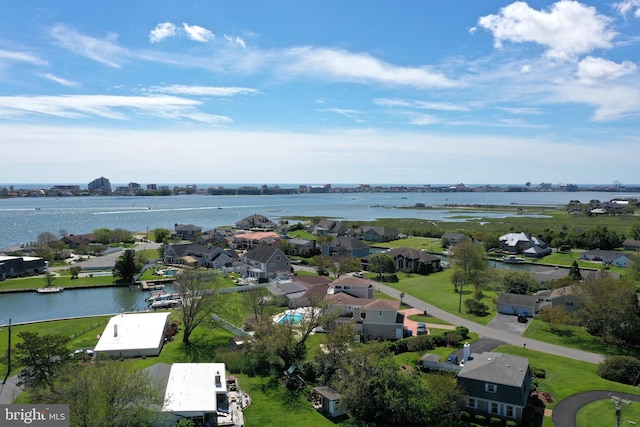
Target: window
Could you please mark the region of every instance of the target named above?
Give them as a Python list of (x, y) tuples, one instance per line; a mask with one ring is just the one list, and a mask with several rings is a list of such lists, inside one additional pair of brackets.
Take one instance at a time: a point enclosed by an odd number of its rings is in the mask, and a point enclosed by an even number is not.
[(281, 260), (281, 256), (280, 255), (276, 255), (275, 258), (276, 261), (280, 261)]
[(497, 387), (495, 384), (487, 383), (485, 385), (485, 391), (491, 393), (496, 393), (497, 391)]
[(514, 408), (515, 407), (507, 405), (505, 408), (505, 415), (508, 417), (513, 418), (515, 417), (515, 413)]
[(498, 403), (492, 402), (490, 405), (490, 413), (493, 414), (499, 414), (499, 407)]
[(466, 406), (470, 408), (477, 408), (477, 403), (476, 399), (472, 398), (469, 398), (468, 397)]
[(379, 317), (383, 317), (383, 311), (381, 310), (380, 309), (378, 313)]

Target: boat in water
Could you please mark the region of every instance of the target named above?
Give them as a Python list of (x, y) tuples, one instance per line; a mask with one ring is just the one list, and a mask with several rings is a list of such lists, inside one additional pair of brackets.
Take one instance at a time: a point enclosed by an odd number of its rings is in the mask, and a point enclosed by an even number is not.
[(525, 259), (514, 255), (508, 255), (510, 256), (505, 256), (501, 258), (502, 262), (507, 263), (524, 263), (525, 261)]
[(181, 300), (179, 299), (165, 299), (161, 300), (158, 300), (153, 302), (149, 304), (149, 308), (153, 309), (157, 309), (172, 308), (177, 307), (181, 305)]
[(47, 287), (43, 288), (37, 288), (36, 291), (38, 293), (44, 294), (49, 293), (57, 293), (62, 291), (65, 289), (62, 287)]

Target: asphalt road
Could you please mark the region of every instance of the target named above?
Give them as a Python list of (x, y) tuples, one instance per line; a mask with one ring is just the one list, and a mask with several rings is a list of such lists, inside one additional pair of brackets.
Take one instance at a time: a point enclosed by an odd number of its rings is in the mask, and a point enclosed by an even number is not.
[[(604, 355), (564, 347), (535, 340), (527, 339), (516, 333), (478, 324), (445, 311), (409, 295), (404, 295), (403, 302), (442, 320), (446, 321), (457, 326), (465, 326), (471, 331), (478, 333), (480, 337), (487, 338), (522, 347), (526, 345), (526, 348), (546, 353), (597, 364), (604, 360)], [(382, 292), (395, 298), (400, 299), (400, 291), (376, 282), (376, 288)]]

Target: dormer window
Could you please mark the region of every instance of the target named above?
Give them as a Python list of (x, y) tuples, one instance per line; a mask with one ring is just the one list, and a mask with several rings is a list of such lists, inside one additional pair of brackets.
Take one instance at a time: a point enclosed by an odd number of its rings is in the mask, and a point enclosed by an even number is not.
[(497, 386), (496, 384), (486, 383), (485, 386), (485, 391), (489, 393), (497, 393)]

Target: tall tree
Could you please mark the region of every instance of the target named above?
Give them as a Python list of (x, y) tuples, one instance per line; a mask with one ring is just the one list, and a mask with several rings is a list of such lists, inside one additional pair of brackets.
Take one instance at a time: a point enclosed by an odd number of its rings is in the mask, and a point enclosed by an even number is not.
[(113, 276), (121, 278), (124, 282), (131, 283), (135, 275), (139, 270), (136, 264), (135, 255), (135, 251), (131, 249), (126, 249), (121, 257), (116, 261), (115, 266), (113, 272)]
[(485, 258), (485, 252), (483, 246), (476, 244), (472, 239), (464, 239), (453, 248), (453, 262), (457, 267), (461, 269), (467, 281), (468, 281), (475, 272), (486, 269), (487, 265)]
[(370, 257), (369, 262), (369, 271), (373, 272), (378, 273), (379, 280), (383, 280), (382, 279), (383, 274), (391, 273), (395, 273), (395, 262), (389, 255), (385, 254), (375, 254)]
[(17, 334), (21, 341), (16, 346), (16, 359), (20, 365), (25, 367), (18, 375), (20, 380), (25, 386), (36, 389), (45, 386), (53, 393), (55, 393), (56, 379), (66, 365), (74, 362), (74, 359), (70, 357), (70, 350), (67, 345), (69, 341), (69, 338), (60, 334), (39, 335), (37, 332), (23, 331)]
[(184, 270), (174, 277), (176, 277), (174, 284), (175, 289), (180, 295), (182, 303), (183, 343), (190, 344), (190, 336), (196, 328), (204, 322), (210, 319), (215, 309), (221, 305), (223, 301), (220, 297), (221, 282), (214, 271), (206, 270)]
[(498, 284), (500, 292), (504, 292), (525, 295), (537, 286), (535, 279), (531, 273), (524, 271), (517, 271), (507, 270), (502, 273)]
[(613, 278), (609, 276), (590, 278), (576, 286), (575, 291), (578, 302), (580, 320), (590, 333), (599, 337), (607, 342), (614, 342), (618, 341), (636, 343), (640, 342), (640, 310), (635, 285), (630, 282)]

